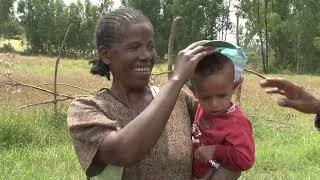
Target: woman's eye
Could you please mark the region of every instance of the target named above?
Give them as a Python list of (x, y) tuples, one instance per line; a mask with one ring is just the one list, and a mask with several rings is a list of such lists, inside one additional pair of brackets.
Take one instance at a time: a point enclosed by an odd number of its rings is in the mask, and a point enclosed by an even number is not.
[(148, 46), (149, 51), (150, 50), (153, 50), (154, 49), (154, 45), (152, 44)]
[(134, 50), (135, 50), (139, 48), (139, 46), (137, 45), (133, 45), (135, 46), (129, 46), (129, 48), (127, 49)]

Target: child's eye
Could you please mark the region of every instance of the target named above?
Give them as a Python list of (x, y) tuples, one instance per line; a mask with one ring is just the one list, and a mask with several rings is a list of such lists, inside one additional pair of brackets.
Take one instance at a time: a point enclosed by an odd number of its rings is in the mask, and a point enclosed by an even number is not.
[(210, 99), (210, 96), (208, 96), (200, 98), (204, 101), (206, 101)]
[(227, 95), (225, 94), (220, 94), (222, 95), (218, 95), (218, 97), (223, 98), (227, 97)]

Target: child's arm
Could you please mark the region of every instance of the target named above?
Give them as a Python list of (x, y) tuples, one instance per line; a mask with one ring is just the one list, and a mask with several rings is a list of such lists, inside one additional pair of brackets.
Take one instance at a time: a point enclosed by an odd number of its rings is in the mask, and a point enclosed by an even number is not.
[(204, 162), (208, 162), (213, 159), (220, 163), (224, 167), (231, 170), (238, 171), (243, 171), (247, 170), (251, 168), (254, 162), (255, 154), (254, 143), (252, 135), (252, 130), (251, 126), (249, 122), (244, 122), (245, 126), (240, 126), (236, 124), (234, 127), (229, 127), (232, 129), (229, 134), (226, 138), (226, 143), (223, 145), (212, 145), (200, 146), (194, 153), (194, 158)]
[(254, 142), (252, 134), (252, 130), (250, 122), (248, 120), (244, 119), (241, 124), (235, 123), (234, 127), (230, 127), (231, 129), (230, 134), (226, 137), (224, 145), (215, 145), (214, 152), (214, 159), (220, 163), (224, 167), (231, 170), (244, 171), (250, 169), (253, 165), (255, 157), (255, 151)]

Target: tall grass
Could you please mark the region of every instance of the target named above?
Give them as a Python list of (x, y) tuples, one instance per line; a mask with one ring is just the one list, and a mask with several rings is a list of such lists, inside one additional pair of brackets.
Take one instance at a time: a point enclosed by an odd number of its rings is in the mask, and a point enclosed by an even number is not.
[(66, 126), (66, 116), (65, 109), (61, 110), (57, 117), (50, 111), (52, 110), (37, 109), (26, 111), (17, 111), (1, 108), (0, 113), (0, 179), (84, 179), (84, 175), (82, 173), (74, 152), (71, 143)]

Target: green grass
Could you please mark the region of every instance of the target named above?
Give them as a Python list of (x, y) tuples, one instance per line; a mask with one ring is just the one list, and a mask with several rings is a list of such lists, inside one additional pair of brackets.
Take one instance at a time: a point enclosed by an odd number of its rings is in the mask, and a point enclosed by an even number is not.
[[(22, 88), (20, 92), (12, 94), (4, 92), (0, 86), (0, 91), (3, 95), (0, 99), (0, 179), (85, 179), (73, 149), (66, 125), (66, 107), (61, 107), (59, 115), (55, 120), (51, 107), (43, 108), (32, 108), (25, 110), (15, 110), (16, 106), (42, 101), (53, 97), (44, 95), (36, 91)], [(251, 74), (244, 74), (245, 78), (242, 91), (241, 102), (241, 108), (247, 114), (253, 125), (256, 145), (256, 162), (252, 169), (243, 173), (241, 179), (257, 180), (264, 179), (303, 179), (307, 180), (320, 179), (320, 132), (316, 131), (313, 126), (314, 115), (303, 114), (289, 109), (277, 107), (276, 103), (278, 96), (266, 95), (261, 89), (258, 84), (261, 79)], [(52, 77), (54, 66), (55, 58), (40, 56), (33, 56), (27, 57), (16, 55), (14, 60), (15, 70), (13, 76), (24, 83), (39, 84), (45, 82), (52, 82)], [(111, 83), (100, 77), (95, 77), (89, 74), (90, 67), (86, 60), (61, 59), (58, 78), (59, 82), (73, 84), (88, 89), (95, 90), (107, 86)], [(273, 76), (281, 76), (292, 80), (310, 89), (314, 92), (320, 92), (320, 76), (300, 75), (288, 75), (274, 74)], [(153, 73), (165, 72), (167, 68), (167, 64), (155, 64)], [(68, 92), (68, 94), (84, 94), (84, 92), (73, 91), (59, 86), (59, 92)], [(165, 81), (165, 77), (159, 80)]]
[(0, 163), (0, 179), (85, 179), (77, 160), (68, 133), (66, 126), (66, 118), (65, 109), (55, 119), (53, 113), (48, 110), (43, 110), (17, 111), (6, 109), (1, 109), (0, 112)]
[(254, 167), (247, 173), (243, 173), (242, 179), (315, 179), (319, 179), (320, 167), (320, 133), (312, 129), (305, 129), (294, 127), (287, 127), (275, 128), (274, 126), (267, 123), (266, 119), (261, 118), (261, 119), (250, 117), (253, 123), (256, 146), (256, 161)]

